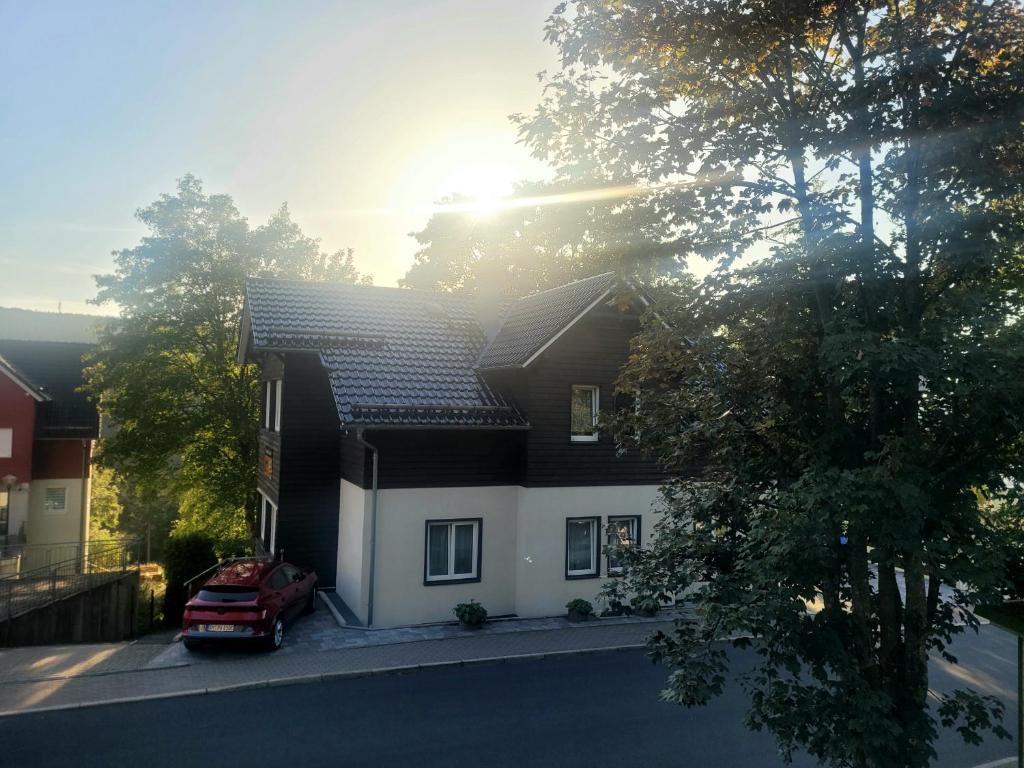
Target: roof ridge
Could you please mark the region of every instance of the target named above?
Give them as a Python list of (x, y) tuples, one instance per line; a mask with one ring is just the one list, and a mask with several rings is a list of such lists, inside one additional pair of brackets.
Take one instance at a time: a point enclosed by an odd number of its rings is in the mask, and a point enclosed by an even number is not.
[(469, 301), (473, 298), (459, 293), (390, 286), (369, 284), (346, 283), (342, 282), (321, 280), (308, 280), (296, 278), (264, 277), (260, 276), (247, 276), (245, 280), (246, 284), (257, 281), (276, 283), (291, 283), (313, 288), (324, 287), (352, 289), (368, 291), (385, 291), (423, 298), (455, 299)]
[(594, 280), (601, 277), (607, 277), (616, 275), (615, 271), (609, 271), (592, 275), (555, 286), (519, 298), (513, 302), (516, 303), (538, 296), (575, 285), (590, 280)]

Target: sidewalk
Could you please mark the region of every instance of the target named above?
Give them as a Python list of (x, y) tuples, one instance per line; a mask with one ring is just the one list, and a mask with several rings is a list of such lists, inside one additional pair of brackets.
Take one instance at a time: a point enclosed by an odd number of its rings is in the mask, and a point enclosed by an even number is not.
[(0, 716), (167, 696), (193, 695), (284, 684), (316, 682), (344, 677), (416, 670), (422, 667), (476, 663), (496, 663), (506, 659), (640, 647), (653, 632), (671, 626), (670, 620), (597, 621), (558, 628), (502, 627), (495, 623), (489, 631), (448, 633), (442, 638), (359, 645), (328, 650), (297, 640), (277, 653), (225, 652), (197, 655), (193, 661), (182, 655), (180, 642), (166, 646), (139, 643), (16, 649), (0, 652)]

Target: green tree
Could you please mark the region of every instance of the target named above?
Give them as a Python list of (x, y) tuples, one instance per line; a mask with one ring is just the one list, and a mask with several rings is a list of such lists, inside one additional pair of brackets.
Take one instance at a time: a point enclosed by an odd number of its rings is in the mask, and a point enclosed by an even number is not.
[(422, 231), (412, 233), (421, 247), (415, 255), (414, 263), (400, 284), (410, 288), (476, 293), (482, 282), (496, 281), (508, 296), (521, 296), (603, 271), (615, 271), (653, 283), (680, 271), (674, 245), (660, 243), (661, 220), (643, 203), (639, 204), (623, 199), (624, 190), (611, 189), (602, 181), (558, 184), (519, 183), (509, 204), (489, 210), (478, 210), (471, 198), (456, 196), (441, 201), (441, 210), (432, 216)]
[(116, 303), (121, 317), (104, 332), (86, 373), (87, 386), (117, 430), (99, 446), (98, 461), (130, 479), (141, 499), (181, 501), (188, 494), (188, 529), (200, 527), (206, 509), (218, 530), (225, 528), (223, 515), (233, 513), (238, 530), (255, 487), (259, 399), (256, 367), (234, 361), (246, 276), (256, 276), (345, 281), (366, 281), (355, 270), (351, 251), (322, 252), (318, 241), (303, 234), (284, 205), (266, 224), (252, 229), (227, 194), (206, 194), (199, 179), (189, 175), (179, 180), (175, 194), (165, 194), (136, 215), (151, 231), (137, 246), (115, 252), (115, 273), (97, 277), (97, 303)]
[(650, 549), (635, 556), (621, 592), (680, 597), (695, 606), (695, 618), (656, 638), (653, 652), (672, 667), (665, 695), (688, 706), (702, 704), (721, 690), (728, 661), (717, 641), (739, 632), (753, 636), (759, 662), (743, 679), (750, 696), (749, 725), (771, 730), (786, 755), (799, 748), (835, 766), (920, 766), (931, 762), (937, 725), (958, 725), (969, 742), (997, 724), (999, 704), (967, 690), (941, 696), (929, 709), (928, 654), (943, 651), (976, 600), (1002, 587), (1001, 541), (973, 493), (1020, 479), (1024, 394), (1022, 315), (1024, 19), (1019, 5), (998, 0), (847, 0), (827, 4), (753, 0), (582, 0), (558, 5), (546, 29), (562, 60), (534, 114), (519, 118), (522, 136), (567, 184), (600, 174), (612, 184), (649, 190), (646, 203), (661, 221), (661, 241), (720, 263), (696, 289), (666, 295), (658, 322), (638, 342), (620, 388), (639, 395), (637, 412), (619, 416), (617, 434), (656, 455), (673, 477), (664, 487), (665, 518)]
[(111, 538), (121, 536), (120, 523), (122, 508), (119, 497), (119, 491), (114, 471), (106, 467), (94, 465), (92, 469), (90, 499), (89, 537), (91, 540)]

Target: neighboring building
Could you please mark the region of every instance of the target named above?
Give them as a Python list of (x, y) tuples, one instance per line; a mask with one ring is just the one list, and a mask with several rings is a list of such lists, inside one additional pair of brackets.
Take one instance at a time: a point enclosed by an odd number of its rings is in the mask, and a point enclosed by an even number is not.
[[(81, 542), (88, 536), (90, 458), (99, 423), (96, 409), (78, 389), (82, 384), (83, 356), (90, 348), (94, 332), (84, 330), (82, 317), (93, 323), (100, 319), (87, 316), (71, 316), (0, 308), (0, 433), (0, 545), (40, 545)], [(45, 340), (61, 336), (78, 339), (74, 341)], [(33, 336), (32, 340), (7, 336)]]
[(661, 475), (655, 463), (631, 452), (620, 455), (612, 437), (596, 430), (597, 417), (615, 405), (614, 385), (647, 301), (609, 272), (505, 304), (401, 289), (259, 279), (248, 281), (238, 359), (258, 362), (262, 369), (264, 409), (260, 436), (259, 527), (269, 550), (318, 571), (321, 587), (333, 588), (361, 622), (389, 626), (451, 620), (454, 604), (475, 597), (493, 615), (545, 616), (562, 613), (572, 597), (595, 598), (603, 581), (618, 569), (601, 551), (610, 534), (632, 543), (650, 536), (657, 518), (656, 501)]

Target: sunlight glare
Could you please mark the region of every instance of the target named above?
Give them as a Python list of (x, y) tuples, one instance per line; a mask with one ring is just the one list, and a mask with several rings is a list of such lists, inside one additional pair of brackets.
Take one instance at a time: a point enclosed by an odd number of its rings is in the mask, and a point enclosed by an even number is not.
[(519, 180), (519, 175), (511, 166), (495, 164), (482, 164), (478, 163), (457, 168), (447, 175), (439, 185), (437, 191), (438, 197), (453, 195), (457, 195), (469, 198), (472, 213), (487, 214), (504, 207), (507, 200), (513, 191), (515, 182)]

